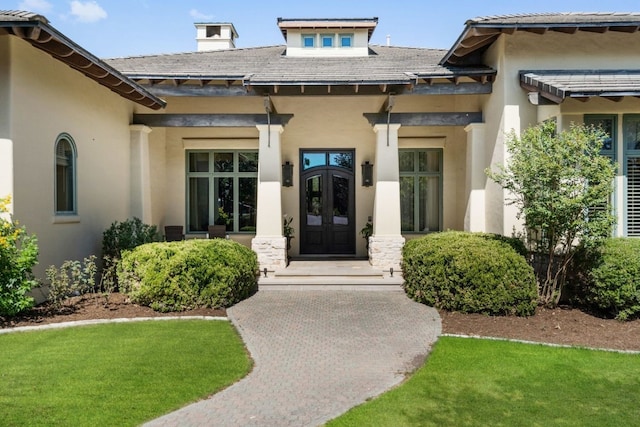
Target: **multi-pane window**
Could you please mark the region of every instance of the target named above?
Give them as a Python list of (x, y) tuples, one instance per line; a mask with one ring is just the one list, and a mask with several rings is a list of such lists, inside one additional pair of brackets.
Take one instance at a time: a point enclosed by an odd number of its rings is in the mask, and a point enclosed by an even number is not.
[(76, 166), (76, 154), (75, 145), (71, 137), (67, 134), (63, 134), (58, 137), (55, 146), (55, 212), (58, 214), (72, 214), (76, 213), (76, 193), (75, 188)]
[[(612, 162), (616, 162), (616, 153), (617, 115), (585, 115), (584, 120), (585, 125), (589, 126), (593, 126), (602, 130), (607, 135), (603, 141), (600, 151), (600, 155), (609, 158)], [(614, 205), (615, 189), (612, 198), (609, 203), (594, 207), (590, 211), (590, 216), (594, 211), (601, 210), (608, 208), (611, 209)]]
[(417, 149), (413, 150), (399, 150), (401, 210), (401, 228), (403, 232), (425, 232), (440, 231), (442, 227), (442, 149)]
[(206, 232), (209, 225), (225, 225), (227, 230), (231, 232), (255, 232), (256, 222), (258, 155), (257, 151), (229, 151), (191, 151), (187, 153), (187, 231), (192, 232)]

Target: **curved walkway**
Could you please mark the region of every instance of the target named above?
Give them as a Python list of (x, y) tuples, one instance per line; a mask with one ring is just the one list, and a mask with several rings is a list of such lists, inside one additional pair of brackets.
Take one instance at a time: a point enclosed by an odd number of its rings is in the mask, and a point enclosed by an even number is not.
[(441, 331), (440, 319), (436, 310), (409, 300), (403, 292), (329, 291), (263, 291), (227, 310), (228, 316), (238, 329), (255, 362), (254, 369), (246, 378), (217, 394), (146, 424), (150, 426), (314, 426), (324, 423), (372, 397), (382, 393), (402, 381), (405, 375), (421, 365)]

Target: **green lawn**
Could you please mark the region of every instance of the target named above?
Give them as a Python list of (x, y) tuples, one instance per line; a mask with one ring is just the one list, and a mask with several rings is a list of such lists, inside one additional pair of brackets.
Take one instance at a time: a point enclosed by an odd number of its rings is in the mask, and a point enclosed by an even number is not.
[(244, 349), (243, 343), (229, 321), (173, 320), (109, 324), (0, 335), (0, 426), (134, 426), (205, 397), (233, 383), (244, 376), (251, 368), (251, 362)]
[(621, 426), (638, 425), (640, 418), (640, 355), (621, 354), (573, 348), (562, 348), (488, 340), (442, 337), (436, 344), (426, 364), (403, 385), (351, 411), (327, 425), (332, 426), (437, 426)]

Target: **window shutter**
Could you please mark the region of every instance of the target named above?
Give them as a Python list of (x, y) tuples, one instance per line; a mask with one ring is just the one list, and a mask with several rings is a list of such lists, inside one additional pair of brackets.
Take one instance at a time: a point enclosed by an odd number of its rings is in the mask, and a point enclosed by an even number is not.
[(640, 236), (640, 157), (628, 157), (627, 162), (627, 236)]

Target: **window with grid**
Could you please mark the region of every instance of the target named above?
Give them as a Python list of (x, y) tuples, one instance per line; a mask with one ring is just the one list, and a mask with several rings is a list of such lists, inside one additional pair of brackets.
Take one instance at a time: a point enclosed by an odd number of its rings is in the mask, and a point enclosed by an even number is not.
[(258, 151), (236, 151), (228, 150), (222, 151), (211, 150), (207, 151), (187, 151), (187, 232), (206, 232), (209, 225), (225, 225), (228, 232), (255, 232), (256, 223)]
[(399, 153), (400, 176), (401, 214), (401, 228), (403, 232), (411, 232), (422, 233), (442, 230), (442, 149), (419, 149), (409, 150), (401, 149)]

